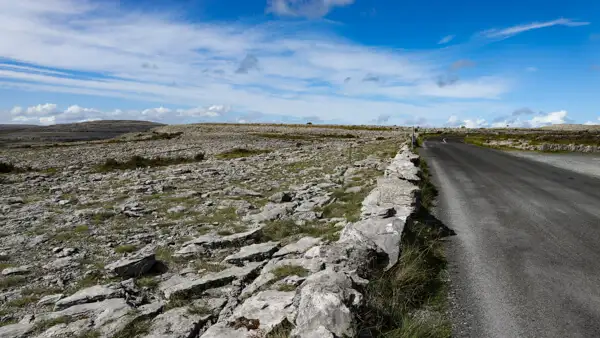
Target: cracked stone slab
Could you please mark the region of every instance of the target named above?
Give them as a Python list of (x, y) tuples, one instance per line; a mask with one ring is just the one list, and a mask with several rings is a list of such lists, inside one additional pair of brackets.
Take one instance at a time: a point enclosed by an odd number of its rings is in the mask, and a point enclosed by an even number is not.
[(279, 242), (266, 242), (264, 243), (254, 244), (247, 246), (241, 248), (238, 252), (228, 256), (224, 260), (225, 262), (236, 265), (241, 265), (245, 262), (252, 261), (262, 261), (266, 259), (270, 258), (273, 253), (278, 250), (279, 246)]
[(122, 288), (118, 288), (110, 286), (100, 285), (96, 285), (91, 287), (80, 290), (74, 294), (65, 298), (58, 300), (55, 305), (55, 309), (58, 310), (64, 309), (75, 305), (95, 302), (100, 301), (107, 299), (114, 298), (120, 298), (124, 297), (124, 291)]
[(244, 281), (252, 275), (256, 274), (263, 265), (262, 263), (256, 263), (252, 262), (242, 267), (234, 267), (218, 272), (209, 274), (197, 279), (189, 279), (174, 285), (168, 283), (159, 285), (159, 289), (167, 299), (176, 298), (193, 298), (198, 296), (205, 290), (220, 287), (228, 284), (237, 279)]
[(236, 246), (241, 246), (258, 240), (262, 233), (261, 227), (244, 232), (222, 237), (214, 235), (206, 235), (198, 237), (183, 244), (182, 248), (175, 253), (175, 256), (186, 256), (201, 252), (205, 252), (206, 248), (220, 248)]

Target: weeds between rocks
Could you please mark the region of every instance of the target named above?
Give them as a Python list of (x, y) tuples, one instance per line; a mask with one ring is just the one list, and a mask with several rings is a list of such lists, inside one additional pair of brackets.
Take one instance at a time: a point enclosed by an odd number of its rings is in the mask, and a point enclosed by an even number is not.
[(364, 291), (365, 305), (359, 314), (359, 337), (413, 338), (446, 338), (451, 336), (451, 325), (444, 317), (447, 290), (446, 279), (446, 261), (441, 239), (454, 233), (428, 212), (438, 192), (429, 179), (429, 171), (426, 163), (420, 159), (419, 164), (421, 171), (421, 206), (418, 212), (412, 216), (413, 220), (406, 223), (401, 242), (401, 255), (396, 265), (376, 278), (367, 285)]

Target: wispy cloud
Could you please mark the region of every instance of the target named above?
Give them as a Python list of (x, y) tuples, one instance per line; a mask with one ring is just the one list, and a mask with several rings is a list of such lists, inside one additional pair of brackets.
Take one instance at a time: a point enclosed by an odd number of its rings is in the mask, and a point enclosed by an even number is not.
[[(326, 121), (337, 120), (347, 123), (366, 123), (379, 115), (398, 116), (400, 110), (405, 115), (426, 116), (433, 121), (447, 113), (494, 109), (501, 103), (489, 101), (498, 99), (511, 88), (510, 81), (499, 75), (495, 76), (461, 78), (460, 82), (451, 86), (439, 87), (436, 83), (436, 75), (442, 73), (439, 51), (409, 51), (365, 46), (327, 35), (315, 35), (310, 23), (248, 25), (237, 23), (193, 23), (177, 20), (168, 13), (123, 12), (102, 2), (79, 0), (15, 1), (0, 1), (0, 51), (0, 90), (7, 89), (119, 98), (151, 103), (156, 106), (199, 107), (224, 106), (237, 113), (260, 112), (267, 115), (288, 116), (300, 119), (317, 115)], [(366, 74), (374, 74), (385, 81), (360, 81)], [(328, 1), (327, 6), (350, 4), (349, 1)]]
[(452, 41), (455, 37), (455, 35), (447, 35), (438, 41), (438, 44), (446, 44)]
[(516, 35), (525, 32), (533, 30), (555, 26), (562, 26), (573, 27), (589, 25), (589, 22), (579, 21), (572, 20), (572, 19), (561, 18), (555, 20), (543, 22), (536, 22), (525, 24), (518, 25), (502, 29), (492, 29), (481, 32), (480, 35), (490, 38), (504, 38)]
[(354, 0), (269, 0), (267, 12), (282, 16), (291, 16), (313, 18), (318, 18), (326, 15), (335, 7), (341, 7), (350, 5), (354, 3)]

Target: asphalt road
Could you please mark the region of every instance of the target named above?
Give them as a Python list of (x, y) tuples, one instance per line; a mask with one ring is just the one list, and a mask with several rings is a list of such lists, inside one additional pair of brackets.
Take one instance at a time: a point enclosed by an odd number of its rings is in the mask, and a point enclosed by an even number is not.
[(600, 337), (600, 179), (524, 158), (515, 157), (502, 152), (461, 143), (428, 141), (420, 151), (431, 168), (434, 182), (440, 191), (435, 212), (438, 218), (458, 234), (448, 240), (449, 271), (451, 282), (451, 315), (453, 320), (455, 337)]

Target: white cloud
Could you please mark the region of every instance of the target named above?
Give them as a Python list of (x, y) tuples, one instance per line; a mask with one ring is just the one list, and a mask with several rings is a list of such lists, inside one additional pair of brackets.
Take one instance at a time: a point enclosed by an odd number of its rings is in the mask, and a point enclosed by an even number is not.
[(82, 122), (113, 119), (137, 119), (141, 118), (152, 121), (170, 123), (195, 122), (202, 122), (197, 118), (213, 118), (222, 116), (229, 111), (229, 107), (222, 105), (214, 105), (207, 107), (199, 107), (184, 109), (172, 109), (163, 107), (151, 108), (140, 111), (135, 110), (125, 111), (118, 109), (110, 111), (103, 111), (98, 109), (81, 107), (77, 105), (73, 105), (64, 110), (60, 110), (56, 104), (44, 104), (30, 107), (26, 109), (19, 107), (14, 107), (11, 111), (11, 122), (31, 123), (47, 125), (59, 123), (65, 123)]
[[(211, 117), (223, 112), (207, 109), (214, 103), (227, 107), (227, 111), (252, 112), (303, 118), (317, 115), (326, 120), (342, 120), (346, 123), (366, 123), (381, 115), (397, 116), (399, 110), (410, 116), (426, 116), (431, 121), (442, 119), (447, 106), (457, 114), (464, 114), (475, 104), (478, 110), (492, 110), (500, 102), (491, 102), (510, 90), (511, 82), (501, 76), (466, 77), (454, 84), (440, 88), (435, 83), (436, 76), (442, 71), (440, 59), (446, 59), (435, 51), (410, 51), (364, 46), (328, 35), (316, 36), (309, 25), (278, 23), (250, 26), (237, 23), (192, 23), (174, 20), (169, 14), (119, 12), (119, 7), (111, 7), (105, 2), (93, 2), (82, 0), (53, 0), (43, 1), (0, 1), (0, 57), (10, 60), (0, 64), (0, 90), (5, 89), (118, 98), (152, 103), (155, 107), (178, 105), (201, 107), (196, 111), (183, 114)], [(180, 113), (155, 110), (139, 110), (137, 118), (171, 118)], [(235, 74), (246, 55), (252, 55), (260, 66), (244, 74)], [(367, 74), (373, 74), (382, 80), (366, 84), (359, 81), (343, 82), (344, 78), (361, 79)], [(318, 1), (329, 9), (351, 1)], [(86, 118), (92, 113), (78, 111), (71, 115)], [(74, 71), (87, 73), (85, 77), (78, 76)], [(11, 60), (19, 61), (19, 65), (10, 65)]]
[[(47, 116), (52, 114), (56, 112), (57, 110), (57, 105), (55, 104), (45, 103), (47, 104), (40, 104), (35, 106), (29, 107), (24, 111), (26, 112), (22, 112), (20, 113), (26, 116)], [(21, 107), (16, 107), (12, 109), (14, 110), (19, 108)]]
[[(513, 114), (510, 116), (495, 118), (492, 123), (488, 123), (485, 119), (467, 120), (464, 121), (470, 129), (469, 125), (473, 126), (499, 128), (511, 127), (516, 128), (537, 128), (550, 125), (570, 123), (573, 121), (568, 116), (568, 112), (564, 110), (559, 110), (561, 111), (551, 112), (546, 114), (540, 113), (530, 119), (522, 119), (518, 116), (523, 116), (524, 114)], [(517, 110), (518, 112), (525, 109)]]
[(219, 117), (225, 114), (230, 111), (230, 107), (222, 105), (213, 105), (207, 108), (199, 107), (188, 109), (177, 109), (179, 116), (198, 117)]
[(354, 0), (270, 0), (267, 8), (267, 12), (282, 16), (293, 16), (313, 18), (322, 17), (326, 15), (335, 7), (340, 7), (349, 5), (354, 3)]
[(600, 116), (599, 118), (598, 116), (597, 121), (588, 121), (583, 124), (587, 125), (600, 125)]
[(483, 119), (478, 119), (470, 120), (472, 119), (468, 119), (463, 121), (466, 128), (484, 128), (488, 126), (488, 123)]
[(446, 44), (452, 41), (455, 37), (455, 35), (448, 35), (444, 37), (437, 43), (440, 44)]
[(535, 116), (529, 121), (534, 128), (539, 127), (550, 125), (567, 123), (567, 111), (563, 110), (560, 111), (552, 112), (545, 115)]
[(555, 20), (543, 22), (535, 22), (527, 24), (518, 25), (502, 29), (492, 29), (481, 32), (480, 34), (486, 37), (491, 38), (504, 38), (516, 35), (527, 31), (539, 29), (548, 27), (557, 26), (563, 26), (572, 27), (588, 25), (590, 24), (589, 22), (577, 21), (571, 19), (561, 18)]

